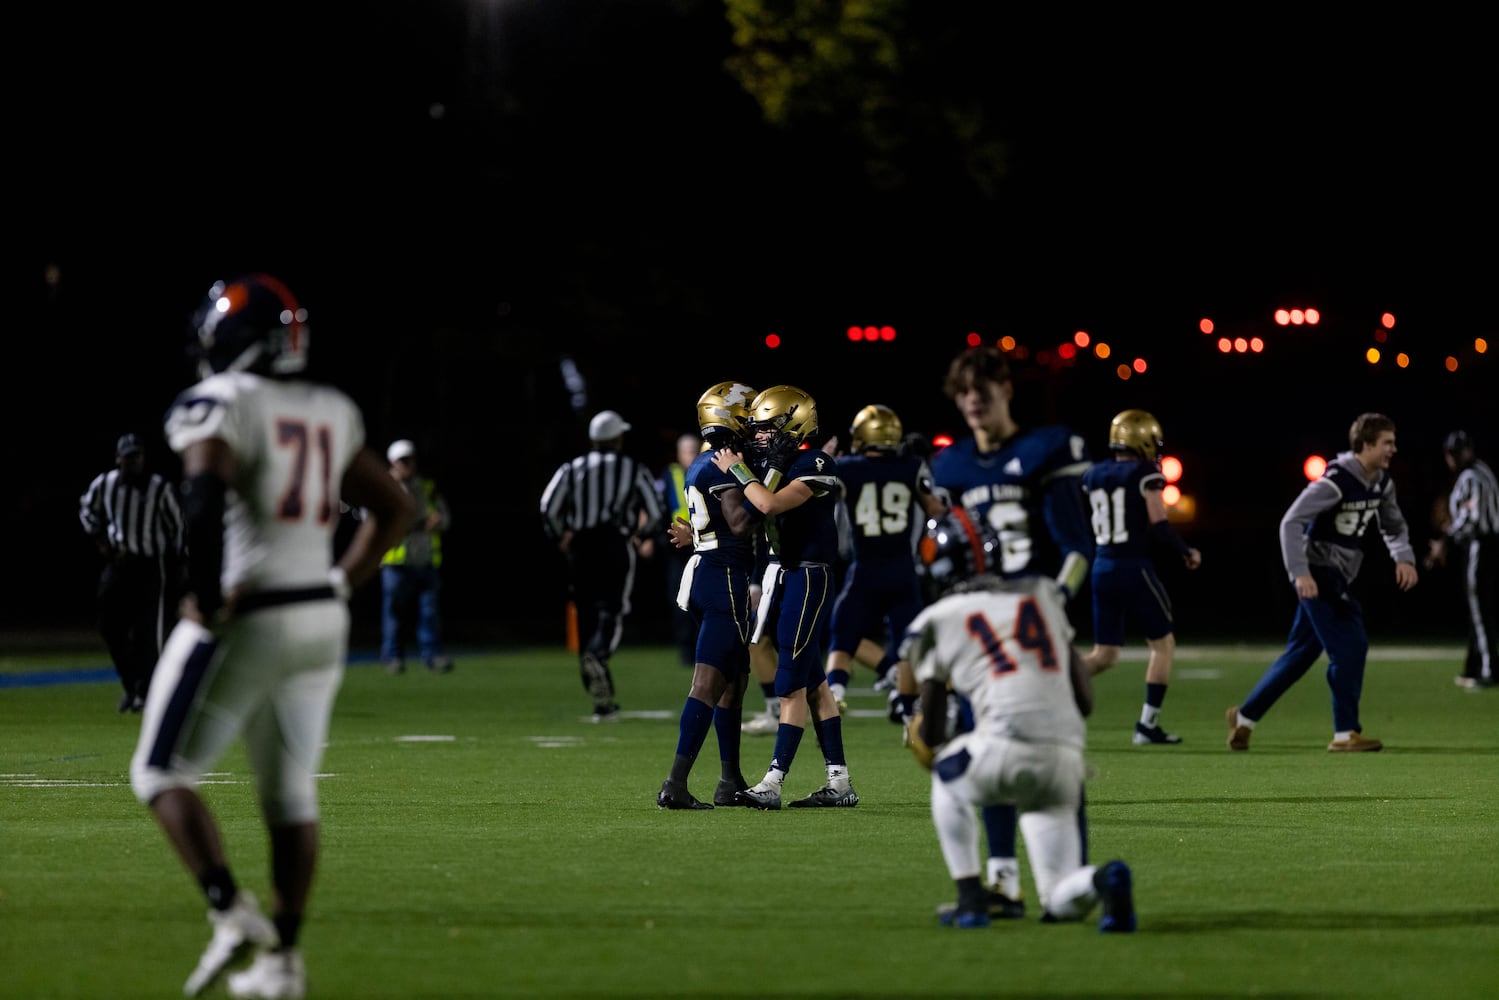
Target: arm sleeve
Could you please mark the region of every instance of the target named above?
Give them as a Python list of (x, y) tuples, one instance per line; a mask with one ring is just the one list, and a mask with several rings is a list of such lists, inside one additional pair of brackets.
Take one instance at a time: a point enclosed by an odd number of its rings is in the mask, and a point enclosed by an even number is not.
[(1381, 503), (1380, 512), (1380, 529), (1383, 540), (1393, 561), (1397, 563), (1415, 563), (1415, 553), (1409, 539), (1409, 529), (1408, 524), (1397, 502), (1395, 485), (1392, 479)]
[(80, 498), (79, 517), (85, 533), (94, 538), (102, 538), (106, 532), (102, 514), (102, 502), (104, 475), (100, 475), (93, 480), (85, 492)]
[(1095, 542), (1084, 497), (1081, 476), (1069, 475), (1055, 477), (1047, 483), (1044, 504), (1044, 513), (1046, 524), (1063, 556), (1062, 566), (1057, 576), (1057, 582), (1069, 600), (1077, 594), (1087, 577), (1095, 549)]
[(543, 525), (549, 537), (555, 541), (561, 538), (564, 531), (563, 516), (568, 500), (571, 463), (565, 463), (555, 471), (540, 499), (540, 511), (543, 518)]
[(646, 513), (646, 523), (635, 532), (639, 537), (647, 539), (653, 537), (664, 530), (663, 508), (655, 486), (655, 482), (648, 471), (641, 467), (636, 477), (636, 490), (641, 508)]
[(1318, 514), (1334, 506), (1341, 497), (1341, 491), (1329, 478), (1322, 478), (1307, 485), (1292, 503), (1282, 518), (1279, 529), (1279, 537), (1284, 565), (1290, 579), (1309, 574), (1306, 530)]

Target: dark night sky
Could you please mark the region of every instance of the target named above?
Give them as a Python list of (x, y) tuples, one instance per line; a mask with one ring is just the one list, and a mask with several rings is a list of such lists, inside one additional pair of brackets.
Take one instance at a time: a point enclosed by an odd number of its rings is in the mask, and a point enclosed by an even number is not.
[[(1381, 408), (1401, 422), (1407, 513), (1423, 538), (1427, 507), (1443, 483), (1436, 443), (1453, 422), (1496, 431), (1493, 360), (1439, 375), (1435, 356), (1496, 334), (1490, 314), (1496, 193), (1491, 174), (1493, 60), (1470, 52), (1478, 27), (1459, 23), (1259, 21), (1051, 23), (952, 7), (950, 75), (984, 94), (1010, 146), (1011, 172), (994, 197), (978, 197), (949, 162), (910, 155), (903, 190), (874, 191), (835, 128), (777, 132), (722, 68), (730, 37), (720, 4), (708, 2), (370, 4), (337, 23), (268, 5), (215, 7), (184, 24), (179, 12), (130, 10), (87, 20), (64, 8), (37, 12), (11, 149), (21, 154), (10, 278), (31, 346), (6, 403), (19, 448), (8, 501), (35, 579), (11, 578), (0, 626), (88, 619), (93, 555), (76, 527), (75, 501), (125, 427), (156, 434), (162, 411), (189, 377), (182, 353), (187, 317), (213, 279), (244, 269), (270, 269), (288, 280), (311, 309), (318, 370), (361, 398), (375, 442), (415, 437), (457, 510), (450, 603), (457, 618), (550, 619), (550, 602), (493, 615), (494, 574), (534, 565), (543, 601), (556, 599), (556, 570), (535, 529), (534, 500), (552, 467), (582, 446), (588, 411), (613, 405), (636, 423), (631, 446), (661, 464), (701, 388), (725, 378), (801, 384), (819, 398), (826, 428), (837, 432), (865, 402), (888, 402), (920, 430), (957, 430), (939, 375), (969, 329), (1046, 346), (1083, 327), (1152, 362), (1150, 375), (1124, 385), (1099, 365), (1020, 373), (1022, 417), (1072, 422), (1101, 451), (1109, 415), (1130, 405), (1152, 408), (1200, 481), (1202, 548), (1222, 570), (1200, 587), (1277, 590), (1279, 561), (1262, 553), (1295, 489), (1301, 453), (1336, 450), (1356, 412)], [(1234, 330), (1269, 331), (1269, 310), (1292, 299), (1321, 308), (1327, 320), (1314, 337), (1281, 335), (1262, 359), (1221, 359), (1193, 329), (1203, 314)], [(1420, 372), (1373, 371), (1356, 360), (1380, 311), (1390, 309)], [(589, 378), (584, 413), (570, 413), (556, 371), (565, 355)], [(889, 322), (902, 332), (894, 346), (848, 345), (847, 324)], [(1233, 628), (1225, 603), (1184, 598), (1181, 616)], [(786, 338), (778, 353), (759, 346), (767, 331)], [(60, 287), (43, 286), (47, 264), (60, 267)]]

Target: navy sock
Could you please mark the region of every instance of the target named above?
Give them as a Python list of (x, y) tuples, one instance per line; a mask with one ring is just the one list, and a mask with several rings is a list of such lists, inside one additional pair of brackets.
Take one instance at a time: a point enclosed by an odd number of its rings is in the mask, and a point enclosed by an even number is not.
[(718, 742), (722, 777), (727, 780), (742, 781), (741, 759), (742, 713), (740, 709), (726, 709), (722, 707), (715, 707), (713, 715), (713, 723)]
[(841, 731), (841, 715), (815, 722), (816, 734), (826, 763), (832, 765), (846, 766), (846, 762)]
[(210, 868), (200, 876), (199, 880), (208, 901), (213, 908), (220, 911), (228, 909), (233, 903), (237, 894), (237, 886), (228, 868), (223, 866), (216, 866)]
[(850, 672), (845, 669), (835, 669), (828, 672), (827, 679), (830, 685), (841, 685), (846, 688), (850, 679)]
[(1157, 709), (1161, 708), (1167, 691), (1167, 685), (1161, 684), (1147, 683), (1146, 688), (1145, 701), (1147, 705)]
[(684, 705), (679, 724), (679, 740), (672, 775), (672, 780), (686, 780), (686, 770), (680, 776), (677, 772), (682, 769), (681, 761), (685, 760), (688, 771), (701, 749), (713, 720), (713, 709), (702, 701), (689, 697)]
[(1018, 815), (1015, 807), (1011, 805), (994, 805), (983, 807), (981, 811), (983, 823), (987, 833), (990, 857), (1016, 857), (1016, 844)]
[(781, 723), (778, 728), (773, 757), (771, 763), (772, 768), (788, 774), (803, 735), (802, 728), (785, 723)]

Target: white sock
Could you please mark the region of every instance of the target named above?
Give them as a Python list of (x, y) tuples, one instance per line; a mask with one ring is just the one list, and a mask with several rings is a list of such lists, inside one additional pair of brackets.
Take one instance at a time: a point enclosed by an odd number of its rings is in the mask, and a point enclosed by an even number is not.
[(1160, 709), (1145, 703), (1143, 707), (1140, 720), (1142, 724), (1148, 728), (1153, 728), (1157, 726)]
[(780, 709), (780, 702), (778, 698), (768, 698), (766, 701), (766, 710), (768, 715), (775, 719), (779, 719)]
[(1237, 725), (1248, 728), (1252, 731), (1256, 725), (1256, 721), (1248, 718), (1241, 711), (1237, 713)]
[(1019, 900), (1021, 896), (1021, 886), (1017, 859), (1012, 857), (1008, 858), (991, 857), (987, 858), (987, 884), (1012, 900)]
[(1335, 741), (1348, 741), (1352, 735), (1352, 731), (1336, 731), (1334, 736)]
[(830, 684), (829, 689), (836, 701), (842, 701), (846, 700), (846, 689), (844, 685), (838, 684)]
[(829, 765), (827, 767), (828, 785), (834, 789), (841, 792), (847, 789), (850, 785), (847, 765)]

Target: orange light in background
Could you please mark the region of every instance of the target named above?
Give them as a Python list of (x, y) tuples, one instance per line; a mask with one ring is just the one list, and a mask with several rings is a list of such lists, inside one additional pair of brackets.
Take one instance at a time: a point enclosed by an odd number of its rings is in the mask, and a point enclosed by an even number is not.
[(1371, 347), (1366, 350), (1365, 355), (1366, 359), (1369, 364), (1377, 364), (1381, 357), (1381, 353), (1378, 348)]
[(1264, 348), (1264, 341), (1259, 337), (1252, 337), (1249, 342), (1250, 351), (1256, 353), (1262, 352)]
[(1486, 353), (1488, 346), (1487, 342), (1484, 338), (1480, 337), (1474, 339), (1474, 348), (1475, 352), (1481, 354)]
[(1230, 353), (1232, 349), (1232, 342), (1227, 338), (1220, 338), (1217, 343), (1217, 346), (1221, 353)]
[(1181, 491), (1176, 485), (1168, 485), (1162, 489), (1162, 499), (1167, 506), (1173, 506), (1181, 499)]
[(1317, 455), (1311, 455), (1303, 462), (1303, 472), (1306, 478), (1314, 481), (1320, 478), (1326, 470), (1327, 464), (1326, 460), (1322, 457)]
[(1381, 324), (1384, 329), (1393, 329), (1396, 321), (1395, 316), (1389, 312), (1384, 312), (1381, 316)]
[(1132, 373), (1128, 366), (1121, 364), (1117, 366), (1116, 371), (1117, 377), (1126, 381), (1131, 377)]
[(1237, 353), (1245, 353), (1248, 349), (1248, 340), (1242, 336), (1234, 339), (1233, 345), (1234, 349)]
[(1448, 356), (1445, 360), (1445, 368), (1450, 372), (1455, 372), (1458, 367), (1458, 360), (1452, 356)]
[(1397, 366), (1402, 369), (1408, 367), (1410, 362), (1409, 356), (1406, 353), (1402, 352), (1396, 355), (1395, 361)]
[(880, 340), (888, 342), (895, 340), (897, 335), (895, 329), (891, 326), (880, 326), (879, 333)]
[(1097, 357), (1101, 359), (1105, 359), (1109, 357), (1111, 351), (1109, 347), (1106, 343), (1100, 342), (1094, 346), (1094, 352)]
[(1085, 331), (1079, 330), (1073, 335), (1073, 340), (1077, 347), (1082, 348), (1086, 348), (1091, 341), (1090, 335)]
[[(966, 343), (968, 347), (972, 348), (980, 345), (981, 339), (978, 333), (974, 332), (969, 332), (966, 338)], [(855, 328), (850, 328), (850, 339), (854, 339), (854, 332)]]
[(1320, 312), (1314, 308), (1309, 308), (1304, 311), (1305, 322), (1310, 325), (1317, 325), (1320, 321)]
[(1006, 352), (1016, 349), (1016, 340), (1011, 336), (1007, 335), (1000, 338), (999, 345)]
[(1274, 314), (1274, 320), (1276, 324), (1284, 326), (1290, 324), (1290, 311), (1283, 309), (1277, 309)]
[(950, 435), (944, 434), (938, 434), (932, 438), (932, 444), (934, 451), (939, 451), (953, 443), (953, 439)]
[(1209, 318), (1204, 318), (1199, 321), (1199, 330), (1204, 334), (1211, 334), (1215, 328), (1213, 321)]
[[(847, 339), (852, 342), (856, 342), (860, 340), (862, 336), (862, 328), (858, 326), (849, 326), (846, 332)], [(972, 346), (971, 341), (969, 346)]]
[(1304, 324), (1306, 320), (1305, 313), (1300, 309), (1291, 309), (1289, 315), (1290, 324), (1299, 326)]
[(781, 343), (781, 339), (778, 334), (771, 333), (766, 335), (764, 342), (766, 347), (770, 349), (775, 349), (779, 347)]
[(1167, 483), (1175, 483), (1182, 477), (1182, 464), (1179, 459), (1172, 456), (1163, 456), (1160, 463), (1162, 474)]

